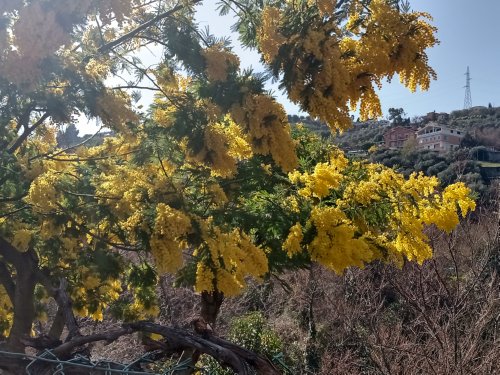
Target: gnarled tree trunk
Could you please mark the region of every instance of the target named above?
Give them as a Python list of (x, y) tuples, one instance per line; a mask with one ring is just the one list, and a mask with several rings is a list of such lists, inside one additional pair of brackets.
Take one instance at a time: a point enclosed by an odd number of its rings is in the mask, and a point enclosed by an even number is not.
[(6, 345), (7, 349), (16, 352), (24, 352), (25, 346), (22, 342), (23, 337), (30, 335), (35, 316), (34, 299), (34, 292), (37, 281), (38, 260), (34, 250), (30, 249), (26, 252), (20, 252), (4, 239), (0, 237), (0, 252), (3, 268), (7, 268), (6, 264), (15, 268), (15, 274), (14, 278), (10, 273), (3, 273), (0, 279), (8, 294), (14, 307), (14, 317), (13, 322)]
[(217, 317), (221, 306), (224, 299), (223, 293), (218, 291), (208, 292), (204, 291), (201, 295), (201, 312), (200, 314), (202, 319), (213, 327), (215, 327)]

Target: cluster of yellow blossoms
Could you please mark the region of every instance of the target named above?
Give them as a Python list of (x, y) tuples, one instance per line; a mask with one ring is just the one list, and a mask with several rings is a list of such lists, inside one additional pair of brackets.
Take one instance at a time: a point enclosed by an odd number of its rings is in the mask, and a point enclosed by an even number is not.
[(239, 58), (234, 54), (229, 51), (222, 46), (218, 44), (206, 48), (202, 52), (202, 54), (205, 59), (206, 63), (206, 72), (209, 80), (214, 81), (224, 81), (227, 79), (228, 73), (230, 69), (237, 70), (239, 66)]
[(265, 7), (262, 13), (261, 27), (259, 28), (258, 39), (261, 51), (266, 62), (271, 63), (278, 54), (279, 48), (288, 40), (278, 32), (280, 25), (280, 19), (281, 15), (279, 9), (274, 7)]
[(38, 210), (42, 212), (50, 212), (57, 209), (57, 201), (58, 193), (56, 189), (56, 183), (60, 177), (60, 173), (57, 171), (49, 170), (36, 178), (31, 185), (27, 199), (27, 201), (33, 205)]
[(52, 55), (62, 45), (69, 42), (70, 35), (63, 28), (59, 22), (55, 11), (45, 9), (40, 2), (34, 2), (20, 9), (17, 21), (12, 28), (13, 38), (12, 43), (16, 46), (16, 50), (10, 50), (0, 66), (0, 75), (6, 78), (10, 81), (20, 86), (31, 88), (41, 75), (40, 60)]
[(295, 225), (290, 228), (288, 236), (283, 245), (283, 248), (287, 253), (289, 257), (293, 257), (296, 254), (300, 253), (302, 250), (302, 246), (301, 244), (303, 240), (303, 229), (300, 223), (298, 221)]
[(106, 126), (119, 131), (123, 134), (127, 134), (127, 123), (130, 122), (135, 123), (139, 120), (137, 114), (131, 109), (130, 98), (123, 93), (117, 94), (110, 92), (104, 92), (96, 99), (96, 112)]
[(67, 0), (53, 0), (49, 2), (35, 1), (26, 3), (3, 0), (0, 9), (0, 14), (18, 11), (11, 27), (11, 33), (7, 32), (7, 27), (0, 26), (0, 45), (2, 52), (8, 46), (15, 46), (4, 57), (3, 62), (0, 55), (0, 75), (20, 87), (26, 89), (33, 89), (40, 78), (42, 73), (40, 61), (59, 53), (63, 47), (70, 47), (72, 29), (75, 25), (69, 23), (68, 20), (75, 23), (82, 22), (89, 13), (98, 14), (101, 28), (115, 22), (121, 25), (124, 21), (129, 20), (134, 11), (134, 5), (140, 5), (141, 0), (106, 0), (102, 1), (82, 0), (77, 1)]
[[(402, 83), (414, 91), (419, 86), (424, 90), (429, 87), (430, 79), (435, 77), (434, 71), (429, 67), (425, 50), (437, 43), (435, 36), (436, 29), (427, 23), (428, 14), (415, 12), (402, 13), (385, 0), (372, 0), (368, 6), (368, 11), (356, 0), (352, 3), (350, 17), (345, 28), (340, 27), (333, 12), (336, 0), (317, 1), (318, 14), (314, 21), (308, 20), (307, 34), (286, 34), (283, 30), (296, 28), (291, 28), (281, 9), (269, 6), (264, 8), (258, 33), (259, 46), (265, 63), (274, 64), (277, 60), (284, 71), (291, 69), (287, 66), (293, 63), (293, 74), (285, 75), (286, 85), (290, 99), (304, 108), (313, 116), (324, 120), (334, 129), (344, 130), (350, 126), (350, 110), (355, 110), (359, 106), (361, 119), (375, 118), (381, 115), (381, 106), (375, 88), (381, 84), (383, 78), (391, 79), (395, 74), (399, 74)], [(281, 56), (278, 49), (283, 45), (288, 45), (292, 51), (289, 56)], [(287, 4), (288, 8), (294, 4)]]
[(3, 285), (0, 283), (0, 336), (4, 336), (4, 337), (8, 336), (10, 329), (10, 324), (13, 318), (13, 306), (11, 301)]
[[(283, 247), (290, 257), (306, 248), (312, 259), (340, 273), (349, 266), (361, 266), (375, 259), (381, 259), (395, 262), (399, 264), (405, 259), (421, 263), (432, 256), (432, 250), (424, 230), (426, 226), (434, 225), (439, 229), (449, 232), (459, 223), (459, 216), (464, 216), (470, 211), (475, 209), (475, 202), (470, 198), (471, 192), (463, 183), (457, 183), (447, 186), (441, 193), (438, 189), (439, 182), (436, 178), (414, 173), (407, 179), (390, 168), (375, 164), (364, 164), (353, 162), (348, 168), (344, 158), (338, 155), (321, 167), (329, 173), (302, 174), (295, 172), (290, 174), (290, 179), (301, 187), (298, 193), (307, 199), (312, 200), (334, 195), (341, 197), (334, 201), (330, 200), (316, 205), (312, 210), (304, 227), (312, 226), (315, 230), (314, 238), (308, 243), (303, 242), (304, 236), (302, 224), (298, 223), (291, 228)], [(341, 161), (338, 165), (335, 161), (336, 157)]]
[(285, 111), (283, 106), (267, 95), (246, 95), (242, 105), (236, 104), (231, 107), (231, 114), (234, 120), (243, 127), (248, 132), (253, 151), (257, 154), (266, 155), (270, 154), (277, 165), (287, 172), (293, 170), (297, 165), (297, 157), (295, 151), (295, 146), (290, 134), (290, 128)]
[(207, 126), (204, 137), (204, 148), (193, 158), (210, 166), (213, 174), (223, 177), (229, 177), (233, 176), (237, 169), (237, 161), (247, 159), (252, 156), (252, 149), (247, 139), (241, 128), (232, 119), (230, 115), (226, 115), (223, 121), (217, 123), (213, 123)]
[(199, 292), (217, 290), (224, 293), (227, 296), (233, 296), (239, 294), (246, 285), (245, 277), (251, 276), (258, 279), (268, 271), (268, 264), (265, 252), (259, 247), (254, 244), (249, 236), (237, 229), (225, 233), (220, 227), (214, 225), (210, 219), (200, 223), (202, 230), (202, 235), (203, 243), (198, 250), (197, 254), (207, 248), (209, 255), (209, 260), (199, 262), (197, 268), (195, 290)]
[(16, 230), (14, 235), (11, 241), (11, 243), (17, 250), (21, 252), (25, 252), (28, 251), (29, 245), (31, 241), (33, 236), (33, 232), (31, 229), (25, 228), (21, 228)]
[(364, 239), (355, 237), (355, 232), (359, 229), (346, 216), (341, 210), (335, 207), (321, 206), (315, 207), (311, 213), (311, 222), (315, 227), (317, 232), (314, 238), (308, 246), (309, 251), (312, 259), (339, 273), (348, 267), (352, 266), (363, 267), (365, 263), (371, 262), (375, 256)]
[(182, 239), (191, 228), (191, 221), (185, 214), (178, 210), (174, 209), (164, 203), (159, 203), (156, 207), (156, 217), (152, 235), (149, 241), (152, 254), (159, 272), (164, 273), (168, 272), (172, 273), (180, 269), (183, 263), (182, 250), (187, 247), (186, 243)]
[[(187, 108), (191, 112), (189, 116), (201, 116), (206, 124), (202, 125), (203, 143), (202, 147), (194, 153), (185, 146), (184, 150), (188, 161), (207, 166), (212, 169), (212, 175), (227, 178), (232, 177), (237, 169), (238, 162), (250, 158), (253, 154), (268, 155), (285, 171), (292, 171), (297, 165), (295, 146), (290, 134), (290, 128), (285, 110), (282, 105), (268, 95), (250, 93), (248, 87), (241, 87), (239, 95), (229, 98), (234, 101), (232, 105), (225, 103), (229, 107), (229, 113), (224, 114), (224, 110), (215, 102), (207, 98), (192, 101), (188, 88), (193, 88), (191, 81), (173, 73), (168, 67), (162, 66), (156, 76), (162, 88), (162, 95), (156, 95), (152, 118), (160, 125), (166, 128), (173, 126), (175, 118)], [(210, 80), (223, 82), (229, 79), (228, 74), (232, 70), (238, 71), (239, 61), (237, 57), (221, 45), (214, 45), (202, 51), (206, 66), (205, 72)], [(192, 134), (187, 134), (179, 143), (191, 141)]]
[(143, 320), (148, 319), (155, 318), (160, 314), (160, 310), (156, 301), (148, 301), (148, 303), (144, 303), (135, 292), (134, 295), (133, 301), (128, 307), (127, 305), (124, 315), (127, 320)]
[(110, 303), (116, 301), (120, 296), (122, 289), (119, 279), (109, 279), (103, 280), (98, 276), (96, 276), (96, 270), (92, 271), (85, 267), (76, 270), (81, 274), (81, 282), (72, 288), (70, 294), (73, 304), (73, 309), (78, 316), (85, 317), (89, 316), (94, 320), (99, 321), (103, 321), (103, 311)]
[[(202, 150), (196, 155), (189, 155), (189, 159), (201, 162), (212, 169), (212, 174), (224, 177), (232, 177), (237, 169), (237, 161), (250, 158), (253, 154), (270, 155), (276, 163), (285, 171), (290, 171), (297, 166), (297, 159), (295, 151), (295, 146), (290, 134), (290, 128), (284, 108), (272, 98), (266, 95), (250, 95), (245, 95), (242, 105), (238, 103), (231, 105), (230, 114), (225, 116), (222, 121), (209, 124), (205, 129), (204, 136), (204, 144)], [(214, 104), (204, 100), (205, 110), (210, 111), (209, 116), (214, 117), (220, 116), (220, 109)]]
[[(187, 160), (210, 167), (213, 175), (228, 178), (234, 176), (239, 161), (249, 159), (253, 154), (270, 155), (276, 163), (285, 171), (292, 171), (298, 165), (294, 142), (291, 138), (290, 127), (283, 106), (267, 95), (261, 94), (256, 95), (246, 94), (241, 103), (236, 103), (231, 106), (229, 113), (223, 116), (222, 110), (218, 105), (207, 99), (197, 101), (195, 105), (196, 109), (205, 113), (208, 122), (203, 132), (203, 147), (194, 155), (191, 150), (185, 149)], [(177, 99), (182, 103), (182, 93), (179, 86), (178, 77), (169, 77), (167, 73), (163, 87), (168, 93), (168, 98), (156, 97), (153, 118), (160, 125), (168, 128), (172, 125), (178, 109), (174, 103)]]
[(306, 173), (301, 173), (297, 170), (289, 174), (290, 180), (294, 183), (299, 183), (305, 186), (299, 190), (299, 194), (306, 197), (314, 196), (321, 199), (329, 195), (332, 190), (338, 188), (344, 177), (344, 171), (348, 164), (348, 159), (338, 150), (331, 153), (329, 163), (317, 163), (312, 174)]

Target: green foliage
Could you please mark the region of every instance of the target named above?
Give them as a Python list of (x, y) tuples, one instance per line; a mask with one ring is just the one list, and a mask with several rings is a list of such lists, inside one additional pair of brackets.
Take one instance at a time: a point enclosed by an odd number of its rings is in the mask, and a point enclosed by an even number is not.
[[(274, 358), (280, 358), (283, 350), (283, 343), (275, 331), (268, 325), (262, 312), (258, 311), (254, 311), (233, 320), (231, 323), (228, 337), (232, 342), (256, 353), (264, 356), (272, 360)], [(224, 369), (214, 360), (211, 357), (203, 356), (200, 361), (203, 369), (203, 374), (210, 375), (230, 375), (235, 373), (230, 370)]]
[(380, 149), (370, 156), (371, 161), (385, 165), (394, 168), (408, 177), (412, 172), (422, 172), (428, 176), (436, 176), (440, 179), (442, 188), (458, 181), (462, 181), (477, 194), (486, 197), (489, 191), (486, 180), (483, 179), (478, 161), (472, 159), (485, 148), (483, 147), (477, 147), (470, 150), (460, 150), (446, 154), (441, 154), (433, 151), (425, 150), (416, 150), (408, 152), (404, 152), (404, 150)]
[(281, 352), (283, 344), (276, 333), (267, 325), (265, 318), (261, 312), (252, 312), (245, 316), (236, 319), (232, 322), (229, 336), (234, 342), (248, 349), (271, 358)]
[(296, 140), (298, 145), (297, 150), (297, 156), (298, 154), (300, 168), (305, 171), (310, 171), (318, 162), (326, 162), (334, 146), (328, 142), (327, 142), (307, 126), (303, 126), (299, 125), (292, 128), (292, 137)]
[(403, 108), (389, 108), (388, 113), (389, 111), (389, 120), (393, 122), (395, 124), (409, 124), (410, 120), (409, 118), (403, 118), (406, 114)]
[(355, 150), (360, 149), (363, 144), (367, 146), (366, 150), (374, 143), (378, 143), (383, 141), (383, 134), (388, 129), (380, 125), (380, 123), (356, 123), (350, 129), (334, 138), (333, 142), (345, 150)]

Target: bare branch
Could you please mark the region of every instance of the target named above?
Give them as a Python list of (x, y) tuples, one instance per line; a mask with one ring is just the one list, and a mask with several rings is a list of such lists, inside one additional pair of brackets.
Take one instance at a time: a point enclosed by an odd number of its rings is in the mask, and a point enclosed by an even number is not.
[(37, 122), (36, 122), (30, 127), (26, 127), (24, 131), (23, 132), (14, 143), (8, 150), (8, 153), (12, 154), (13, 153), (17, 150), (28, 137), (35, 130), (41, 125), (43, 124), (46, 119), (50, 116), (48, 112), (45, 112), (40, 118)]
[[(182, 3), (163, 13), (159, 14), (150, 20), (142, 24), (135, 29), (108, 43), (103, 45), (98, 49), (98, 53), (102, 54), (109, 51), (123, 43), (128, 41), (136, 36), (142, 31), (164, 19), (172, 15), (185, 7)], [(194, 5), (201, 2), (201, 0), (194, 0), (190, 5)]]
[[(56, 357), (62, 359), (71, 357), (74, 350), (87, 344), (99, 341), (104, 341), (110, 343), (125, 335), (131, 334), (135, 332), (145, 332), (159, 334), (165, 337), (165, 341), (156, 343), (155, 347), (169, 354), (176, 352), (181, 353), (186, 350), (192, 350), (210, 355), (224, 366), (228, 366), (238, 374), (249, 375), (248, 364), (256, 369), (258, 374), (267, 375), (278, 375), (279, 371), (265, 358), (237, 345), (210, 334), (205, 333), (202, 337), (183, 329), (168, 327), (145, 321), (132, 323), (124, 324), (120, 329), (114, 329), (95, 334), (84, 336), (75, 336), (51, 350), (51, 353)], [(32, 340), (25, 340), (27, 344), (38, 345), (44, 340)], [(54, 341), (46, 340), (51, 343)]]
[(64, 278), (61, 278), (59, 287), (55, 294), (55, 298), (63, 314), (66, 326), (69, 332), (68, 339), (77, 338), (81, 336), (81, 333), (77, 322), (72, 309), (72, 303), (66, 289), (68, 284)]

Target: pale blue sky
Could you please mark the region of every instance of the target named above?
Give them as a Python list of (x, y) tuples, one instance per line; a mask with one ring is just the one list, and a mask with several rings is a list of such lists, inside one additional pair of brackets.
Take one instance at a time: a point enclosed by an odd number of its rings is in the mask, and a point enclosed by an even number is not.
[[(397, 77), (389, 84), (385, 84), (380, 93), (384, 115), (390, 107), (403, 107), (408, 116), (422, 115), (432, 111), (445, 112), (463, 108), (465, 92), (465, 72), (468, 65), (470, 67), (472, 100), (473, 105), (489, 105), (500, 106), (500, 0), (414, 0), (410, 2), (414, 10), (429, 12), (434, 18), (433, 24), (438, 27), (438, 37), (441, 43), (429, 51), (430, 65), (437, 71), (438, 79), (432, 82), (429, 91), (412, 93), (401, 85)], [(218, 36), (230, 35), (231, 16), (220, 17), (215, 10), (215, 1), (211, 0), (198, 7), (197, 19), (201, 27), (209, 26), (212, 33)], [(242, 67), (252, 66), (257, 72), (263, 70), (256, 52), (242, 49), (238, 44), (237, 35), (231, 35), (235, 51), (240, 57)], [(268, 85), (273, 89), (279, 101), (283, 103), (289, 115), (298, 113), (298, 107), (289, 102), (275, 87)], [(80, 127), (83, 132), (89, 132), (96, 128), (91, 124), (84, 124), (81, 120)], [(145, 93), (144, 103), (148, 101), (149, 93)]]

